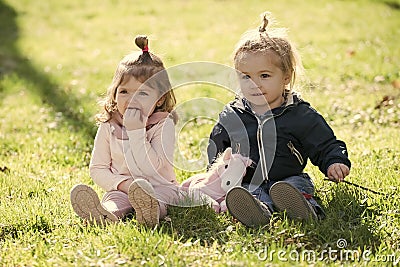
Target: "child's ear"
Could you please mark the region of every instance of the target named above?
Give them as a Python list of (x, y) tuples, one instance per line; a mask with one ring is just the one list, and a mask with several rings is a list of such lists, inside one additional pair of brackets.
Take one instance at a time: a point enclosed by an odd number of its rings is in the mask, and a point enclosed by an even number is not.
[(232, 149), (233, 148), (229, 147), (225, 150), (223, 157), (223, 160), (226, 161), (230, 159), (232, 155)]
[(292, 75), (292, 72), (287, 71), (289, 72), (285, 73), (283, 79), (284, 77), (284, 84), (286, 85), (290, 84)]
[(163, 96), (157, 101), (156, 106), (157, 107), (158, 107), (162, 106), (165, 101), (166, 98), (165, 95)]
[(288, 75), (285, 75), (284, 80), (284, 84), (286, 85), (290, 84), (291, 79), (291, 75), (290, 74), (286, 74)]

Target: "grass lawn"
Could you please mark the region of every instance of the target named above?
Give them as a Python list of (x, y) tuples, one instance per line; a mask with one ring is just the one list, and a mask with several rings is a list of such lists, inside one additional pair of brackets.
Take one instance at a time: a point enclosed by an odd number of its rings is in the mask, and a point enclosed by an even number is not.
[[(347, 1), (309, 0), (305, 1), (173, 0), (169, 1), (63, 0), (34, 1), (30, 0), (0, 0), (0, 261), (1, 266), (240, 266), (333, 265), (392, 265), (400, 262), (400, 201), (398, 191), (400, 184), (400, 23), (400, 2), (371, 0)], [(166, 66), (180, 78), (192, 78), (190, 62), (203, 61), (196, 66), (232, 66), (233, 47), (244, 31), (258, 26), (260, 13), (266, 10), (272, 11), (280, 26), (289, 28), (289, 34), (301, 53), (308, 80), (301, 93), (329, 122), (338, 137), (346, 142), (353, 165), (348, 181), (388, 194), (388, 196), (377, 195), (349, 185), (326, 182), (317, 168), (309, 164), (306, 169), (314, 179), (318, 196), (328, 216), (324, 221), (302, 223), (287, 219), (284, 214), (274, 214), (269, 225), (258, 229), (249, 229), (236, 222), (227, 214), (216, 214), (209, 208), (171, 208), (169, 216), (155, 230), (141, 227), (133, 220), (103, 227), (86, 225), (74, 213), (69, 201), (69, 190), (76, 183), (90, 184), (101, 196), (104, 192), (89, 178), (88, 166), (96, 127), (93, 117), (99, 110), (98, 103), (110, 82), (117, 63), (125, 54), (134, 49), (133, 39), (136, 34), (149, 34), (150, 49), (162, 57)], [(177, 126), (179, 157), (176, 171), (179, 181), (204, 170), (206, 140), (222, 105), (233, 98), (232, 92), (212, 83), (199, 82), (179, 86), (176, 90), (181, 120)], [(206, 74), (212, 76), (214, 68), (210, 68)]]

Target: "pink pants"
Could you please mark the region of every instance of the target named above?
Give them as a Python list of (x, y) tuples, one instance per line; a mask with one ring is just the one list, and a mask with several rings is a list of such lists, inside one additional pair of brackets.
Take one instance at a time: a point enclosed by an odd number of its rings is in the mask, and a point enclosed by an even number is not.
[[(121, 191), (116, 190), (114, 191), (110, 191), (105, 194), (101, 202), (102, 206), (108, 211), (112, 213), (119, 218), (124, 218), (127, 214), (135, 212), (128, 199), (128, 195)], [(156, 197), (159, 203), (160, 213), (160, 218), (164, 218), (167, 214), (167, 204), (174, 204), (178, 198), (178, 190), (176, 185), (172, 185), (170, 186), (153, 186), (155, 191)]]

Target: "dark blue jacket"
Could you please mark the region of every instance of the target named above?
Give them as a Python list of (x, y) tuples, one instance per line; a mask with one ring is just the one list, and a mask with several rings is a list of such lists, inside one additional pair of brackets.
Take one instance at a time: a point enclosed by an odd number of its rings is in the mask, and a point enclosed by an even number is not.
[(266, 180), (272, 180), (277, 181), (295, 175), (301, 175), (309, 158), (314, 165), (319, 167), (320, 171), (326, 175), (328, 167), (334, 163), (342, 163), (351, 167), (345, 143), (337, 139), (332, 130), (323, 117), (306, 102), (295, 95), (289, 95), (287, 101), (282, 107), (276, 108), (260, 117), (255, 115), (251, 110), (244, 99), (238, 97), (233, 101), (227, 104), (219, 115), (219, 120), (212, 130), (207, 150), (210, 165), (218, 155), (228, 147), (232, 147), (233, 151), (250, 157), (255, 163), (247, 169), (243, 182), (248, 183), (261, 183)]

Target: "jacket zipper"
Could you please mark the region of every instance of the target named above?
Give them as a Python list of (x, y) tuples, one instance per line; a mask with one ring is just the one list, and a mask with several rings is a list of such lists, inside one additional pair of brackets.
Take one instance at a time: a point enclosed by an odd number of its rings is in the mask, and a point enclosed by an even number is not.
[(266, 158), (264, 149), (264, 145), (262, 141), (263, 140), (262, 136), (263, 136), (263, 124), (271, 119), (281, 116), (284, 112), (292, 106), (287, 106), (282, 112), (276, 115), (269, 117), (262, 121), (256, 116), (252, 113), (246, 110), (242, 110), (250, 114), (256, 118), (258, 123), (257, 135), (260, 157), (262, 174), (265, 181), (268, 181), (268, 173), (267, 169)]
[(301, 154), (295, 147), (291, 141), (290, 140), (288, 144), (287, 142), (287, 145), (291, 152), (297, 159), (302, 166), (304, 162), (302, 155)]
[(268, 179), (268, 173), (266, 163), (266, 159), (265, 155), (264, 146), (262, 139), (263, 133), (263, 124), (269, 119), (262, 121), (256, 116), (255, 116), (257, 120), (258, 124), (257, 134), (257, 138), (259, 149), (260, 158), (261, 162), (261, 168), (262, 172), (263, 180), (267, 181)]

